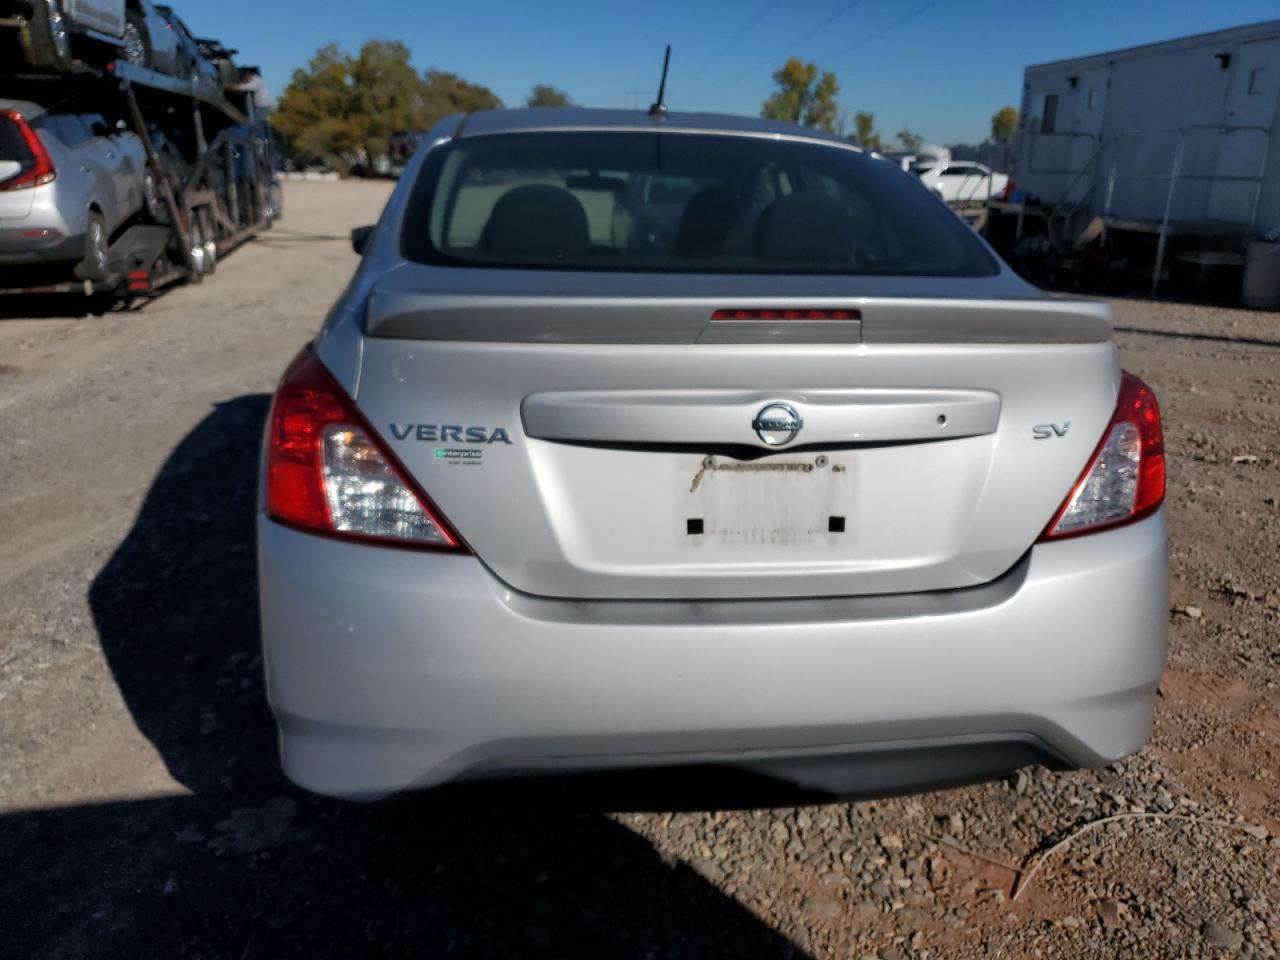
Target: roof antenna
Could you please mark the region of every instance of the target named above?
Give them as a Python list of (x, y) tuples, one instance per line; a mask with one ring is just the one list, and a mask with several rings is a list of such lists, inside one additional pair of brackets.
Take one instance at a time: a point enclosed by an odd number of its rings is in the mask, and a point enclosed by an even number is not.
[(665, 100), (665, 91), (671, 52), (671, 44), (666, 45), (662, 74), (657, 99), (649, 108), (648, 116), (658, 119), (665, 119), (669, 112)]

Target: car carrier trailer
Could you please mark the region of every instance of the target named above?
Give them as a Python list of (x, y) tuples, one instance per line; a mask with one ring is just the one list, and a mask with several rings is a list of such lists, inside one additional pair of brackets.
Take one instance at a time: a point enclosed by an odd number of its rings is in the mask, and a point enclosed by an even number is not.
[[(271, 133), (262, 110), (250, 92), (210, 89), (197, 79), (176, 78), (117, 59), (100, 69), (79, 65), (71, 74), (0, 76), (0, 95), (36, 99), (83, 93), (112, 104), (126, 125), (143, 143), (151, 176), (159, 195), (159, 215), (148, 217), (145, 211), (111, 240), (106, 277), (81, 279), (70, 264), (13, 265), (0, 270), (0, 294), (82, 293), (114, 296), (124, 300), (147, 296), (180, 282), (200, 282), (215, 270), (220, 257), (270, 227), (282, 212)], [(154, 145), (157, 133), (183, 157), (179, 169), (162, 158)]]

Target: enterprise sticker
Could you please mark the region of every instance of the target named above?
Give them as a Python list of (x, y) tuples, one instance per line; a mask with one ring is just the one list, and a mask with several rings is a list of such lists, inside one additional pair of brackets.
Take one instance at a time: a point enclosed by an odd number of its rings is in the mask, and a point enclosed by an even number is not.
[(453, 463), (466, 463), (477, 466), (483, 457), (483, 450), (472, 448), (436, 448), (434, 452), (435, 458)]

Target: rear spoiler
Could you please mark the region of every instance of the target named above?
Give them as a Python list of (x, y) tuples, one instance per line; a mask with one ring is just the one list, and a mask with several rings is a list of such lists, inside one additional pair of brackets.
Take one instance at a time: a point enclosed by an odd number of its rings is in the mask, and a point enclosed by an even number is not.
[[(378, 284), (368, 302), (364, 331), (371, 338), (496, 342), (682, 344), (734, 343), (933, 344), (1023, 344), (1108, 342), (1112, 336), (1111, 310), (1106, 303), (1064, 299), (990, 300), (955, 298), (770, 296), (593, 296), (431, 292), (395, 289), (386, 282), (404, 274), (398, 270)], [(712, 318), (719, 311), (772, 310), (779, 307), (818, 311), (841, 310), (849, 319), (741, 320)]]

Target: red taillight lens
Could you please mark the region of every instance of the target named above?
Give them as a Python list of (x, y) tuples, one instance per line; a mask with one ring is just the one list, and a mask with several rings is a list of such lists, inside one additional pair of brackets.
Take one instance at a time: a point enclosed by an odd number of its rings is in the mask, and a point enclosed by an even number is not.
[(36, 187), (52, 182), (57, 176), (56, 168), (47, 150), (34, 129), (21, 113), (10, 110), (0, 110), (0, 124), (10, 125), (8, 133), (0, 131), (1, 136), (16, 135), (21, 144), (20, 150), (28, 155), (19, 159), (21, 170), (17, 175), (0, 183), (0, 192)]
[(748, 321), (839, 320), (860, 320), (860, 311), (852, 309), (777, 308), (779, 309), (725, 309), (713, 311), (712, 321), (723, 321), (744, 320)]
[(462, 543), (396, 458), (383, 446), (374, 430), (308, 346), (294, 359), (281, 381), (272, 406), (267, 455), (267, 512), (275, 520), (310, 532), (432, 549), (462, 550)]
[(1144, 518), (1156, 510), (1164, 500), (1166, 483), (1163, 435), (1158, 403), (1153, 390), (1136, 377), (1124, 371), (1115, 412), (1086, 469), (1045, 531), (1042, 540), (1057, 539), (1097, 531)]

